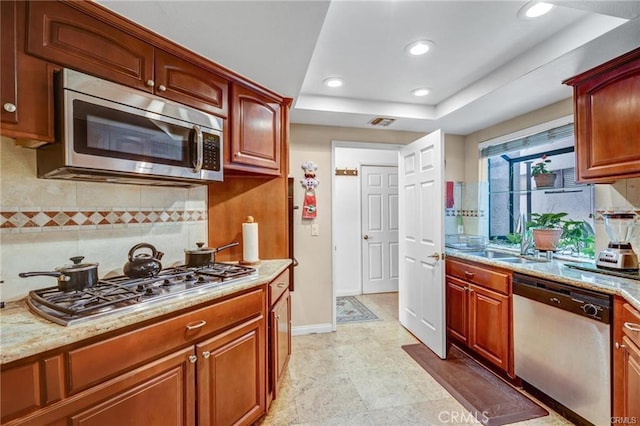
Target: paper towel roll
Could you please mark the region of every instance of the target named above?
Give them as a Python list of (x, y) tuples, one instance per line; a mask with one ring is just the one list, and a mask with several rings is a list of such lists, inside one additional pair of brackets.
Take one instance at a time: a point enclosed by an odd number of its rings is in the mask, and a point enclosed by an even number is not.
[(242, 263), (247, 264), (259, 263), (259, 250), (258, 223), (254, 222), (252, 217), (248, 217), (246, 222), (242, 224), (243, 244), (243, 259)]

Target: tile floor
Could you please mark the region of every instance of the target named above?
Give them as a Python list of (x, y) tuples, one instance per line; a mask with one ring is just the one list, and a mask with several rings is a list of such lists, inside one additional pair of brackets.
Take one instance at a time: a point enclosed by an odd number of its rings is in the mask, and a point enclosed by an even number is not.
[[(287, 372), (283, 380), (278, 397), (272, 404), (268, 414), (261, 422), (260, 426), (309, 425), (340, 425), (349, 426), (372, 425), (432, 425), (481, 424), (444, 389), (408, 356), (400, 346), (418, 341), (397, 322), (397, 292), (373, 295), (357, 296), (382, 320), (358, 323), (339, 324), (335, 333), (294, 336), (292, 340), (293, 349)], [(550, 411), (550, 416), (519, 423), (517, 425), (571, 425), (564, 418)]]

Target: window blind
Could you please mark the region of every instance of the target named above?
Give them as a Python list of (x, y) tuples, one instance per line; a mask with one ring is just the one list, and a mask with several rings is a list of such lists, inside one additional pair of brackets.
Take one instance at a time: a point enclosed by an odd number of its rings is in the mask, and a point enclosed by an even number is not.
[(485, 147), (481, 149), (481, 157), (484, 158), (491, 157), (526, 148), (531, 148), (551, 142), (573, 136), (574, 134), (574, 125), (572, 123), (525, 137), (494, 145)]

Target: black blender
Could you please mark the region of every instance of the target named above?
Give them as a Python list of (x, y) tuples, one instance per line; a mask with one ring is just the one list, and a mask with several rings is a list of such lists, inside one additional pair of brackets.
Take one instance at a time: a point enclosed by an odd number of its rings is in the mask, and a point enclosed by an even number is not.
[(638, 226), (638, 216), (632, 212), (614, 212), (603, 214), (605, 221), (605, 228), (610, 241), (607, 248), (599, 253), (596, 262), (598, 268), (637, 273), (639, 269), (638, 257), (632, 247), (631, 241), (634, 237), (634, 233)]

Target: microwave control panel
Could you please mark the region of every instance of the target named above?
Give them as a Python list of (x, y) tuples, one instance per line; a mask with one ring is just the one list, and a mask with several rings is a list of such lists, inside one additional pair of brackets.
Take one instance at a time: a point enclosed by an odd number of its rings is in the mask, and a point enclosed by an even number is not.
[(203, 133), (203, 169), (209, 170), (220, 171), (221, 159), (220, 144), (220, 140), (218, 136), (213, 134)]

